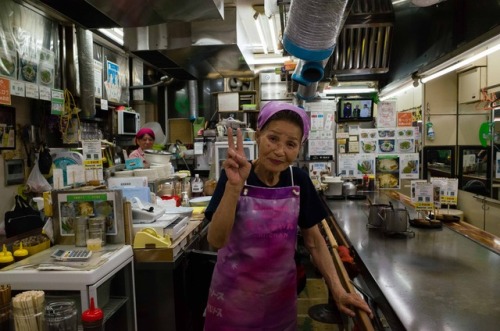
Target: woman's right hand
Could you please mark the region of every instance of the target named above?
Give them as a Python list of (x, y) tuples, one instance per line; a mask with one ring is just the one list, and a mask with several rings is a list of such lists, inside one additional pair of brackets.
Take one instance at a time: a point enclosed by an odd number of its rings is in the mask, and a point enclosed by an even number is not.
[(243, 135), (240, 129), (237, 129), (236, 147), (233, 138), (233, 132), (231, 128), (228, 128), (228, 149), (227, 158), (223, 164), (228, 180), (229, 184), (236, 187), (240, 190), (242, 189), (249, 174), (251, 169), (251, 163), (247, 159), (244, 152), (243, 141)]

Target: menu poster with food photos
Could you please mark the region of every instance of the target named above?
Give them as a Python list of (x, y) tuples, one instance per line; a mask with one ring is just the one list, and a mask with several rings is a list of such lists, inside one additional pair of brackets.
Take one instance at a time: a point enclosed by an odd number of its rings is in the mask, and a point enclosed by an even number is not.
[(358, 156), (357, 161), (357, 175), (362, 178), (363, 175), (374, 175), (375, 173), (375, 155), (373, 154), (362, 154)]
[(412, 190), (414, 186), (414, 192), (415, 200), (414, 205), (416, 211), (430, 211), (434, 210), (434, 189), (433, 184), (425, 181), (417, 181), (412, 188)]
[(410, 127), (408, 128), (398, 128), (396, 131), (396, 152), (401, 153), (414, 153), (415, 151), (415, 132), (414, 128)]
[(378, 155), (375, 162), (376, 164), (376, 174), (375, 179), (378, 184), (379, 188), (384, 189), (398, 189), (400, 186), (400, 174), (399, 155)]
[(358, 160), (358, 156), (353, 154), (341, 154), (340, 156), (339, 154), (338, 167), (340, 175), (342, 178), (346, 178), (353, 179), (360, 176), (357, 176), (358, 172), (357, 168)]
[(378, 152), (381, 153), (394, 153), (395, 151), (395, 146), (396, 140), (394, 139), (379, 139), (378, 142)]
[(11, 78), (16, 79), (17, 71), (17, 53), (16, 49), (15, 44), (11, 38), (7, 38), (4, 34), (0, 39), (0, 45), (4, 46), (0, 48), (0, 76), (5, 76)]
[(49, 49), (41, 48), (39, 52), (39, 59), (38, 68), (39, 66), (38, 84), (52, 88), (54, 87), (55, 65), (55, 56), (54, 52), (50, 51)]
[(419, 154), (417, 153), (413, 153), (411, 154), (404, 154), (400, 155), (400, 178), (403, 179), (418, 179), (419, 177)]
[(59, 233), (61, 237), (70, 236), (74, 236), (74, 229), (77, 218), (81, 216), (96, 217), (103, 217), (105, 221), (107, 235), (117, 235), (117, 221), (115, 215), (115, 211), (117, 203), (122, 203), (116, 200), (115, 192), (88, 192), (86, 193), (62, 193), (58, 194), (58, 205)]
[(397, 114), (396, 107), (396, 102), (392, 101), (383, 101), (378, 104), (377, 111), (377, 128), (392, 128), (396, 127)]

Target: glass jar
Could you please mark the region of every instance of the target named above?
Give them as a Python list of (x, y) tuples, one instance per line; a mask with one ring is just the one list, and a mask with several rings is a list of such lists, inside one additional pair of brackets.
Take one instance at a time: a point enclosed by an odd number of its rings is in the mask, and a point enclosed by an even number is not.
[(74, 301), (58, 301), (47, 304), (45, 311), (46, 331), (74, 331), (78, 330), (78, 324), (77, 311), (76, 306)]
[(88, 221), (88, 217), (86, 216), (80, 216), (76, 218), (75, 233), (75, 246), (81, 247), (85, 247), (86, 245), (87, 227)]

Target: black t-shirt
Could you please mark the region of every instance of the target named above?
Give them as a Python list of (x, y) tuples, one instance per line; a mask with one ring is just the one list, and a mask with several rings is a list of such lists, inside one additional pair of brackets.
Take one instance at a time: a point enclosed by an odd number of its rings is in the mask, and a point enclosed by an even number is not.
[[(302, 228), (309, 228), (320, 222), (328, 216), (326, 209), (322, 203), (314, 186), (307, 173), (301, 169), (296, 167), (292, 167), (294, 182), (295, 185), (300, 187), (300, 208), (298, 225)], [(219, 204), (224, 192), (227, 179), (226, 170), (222, 170), (218, 183), (210, 202), (205, 211), (205, 217), (210, 221)], [(285, 171), (281, 172), (278, 184), (273, 187), (284, 187), (292, 185), (289, 167)], [(248, 185), (263, 187), (268, 187), (256, 176), (253, 165), (247, 181)]]

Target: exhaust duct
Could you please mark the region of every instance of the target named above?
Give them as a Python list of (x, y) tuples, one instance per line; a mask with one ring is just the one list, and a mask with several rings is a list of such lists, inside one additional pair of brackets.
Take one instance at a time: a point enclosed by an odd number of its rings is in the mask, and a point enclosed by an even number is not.
[(198, 116), (198, 85), (196, 80), (190, 80), (188, 83), (188, 89), (189, 111), (189, 119), (192, 121), (196, 120)]
[(308, 61), (322, 61), (328, 58), (332, 54), (335, 44), (336, 39), (343, 24), (346, 10), (349, 0), (295, 0), (291, 2), (288, 22), (283, 37), (283, 46), (289, 53), (298, 58)]
[(77, 27), (76, 30), (78, 62), (79, 70), (80, 92), (80, 103), (82, 111), (80, 116), (83, 118), (92, 118), (96, 115), (95, 103), (94, 84), (93, 51), (93, 41), (92, 32), (83, 28)]

